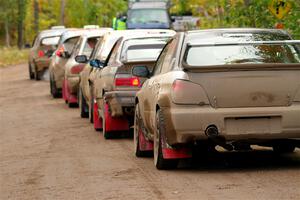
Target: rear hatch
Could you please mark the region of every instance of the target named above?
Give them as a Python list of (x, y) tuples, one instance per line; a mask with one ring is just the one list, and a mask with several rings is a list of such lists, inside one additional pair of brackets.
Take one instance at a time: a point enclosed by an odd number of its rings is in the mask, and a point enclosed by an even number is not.
[(193, 51), (193, 47), (189, 48), (185, 56), (184, 67), (186, 69), (189, 80), (200, 85), (205, 92), (211, 105), (220, 108), (249, 107), (261, 107), (284, 106), (290, 106), (300, 88), (300, 54), (299, 47), (300, 41), (277, 41), (275, 42), (257, 42), (244, 44), (219, 45), (213, 45), (197, 46)]
[(262, 71), (253, 69), (253, 71), (241, 71), (213, 72), (205, 73), (198, 71), (188, 72), (188, 76), (191, 81), (200, 85), (201, 85), (208, 97), (210, 104), (220, 108), (247, 107), (258, 107), (281, 106), (286, 106), (290, 105), (291, 101), (295, 96), (300, 86), (300, 64), (297, 69), (285, 70), (266, 70)]
[(132, 76), (131, 72), (133, 67), (138, 66), (146, 66), (151, 72), (155, 64), (155, 61), (138, 61), (136, 62), (125, 62), (122, 66), (118, 67), (115, 77), (115, 89), (122, 90), (138, 90), (142, 85), (146, 79), (146, 78)]

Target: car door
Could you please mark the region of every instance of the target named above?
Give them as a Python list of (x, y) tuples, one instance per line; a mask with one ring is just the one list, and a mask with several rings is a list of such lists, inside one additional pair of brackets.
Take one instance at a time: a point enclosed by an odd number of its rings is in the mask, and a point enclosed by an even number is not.
[(114, 82), (114, 78), (117, 67), (121, 65), (118, 58), (119, 53), (119, 49), (122, 43), (122, 39), (119, 39), (114, 46), (111, 51), (107, 58), (107, 60), (103, 68), (99, 68), (95, 79), (95, 87), (96, 91), (95, 91), (97, 99), (98, 98), (103, 98), (103, 91), (111, 91), (113, 87)]
[(175, 63), (175, 58), (177, 50), (178, 41), (178, 37), (176, 37), (171, 41), (170, 41), (164, 49), (160, 56), (154, 69), (152, 78), (147, 81), (144, 89), (143, 90), (143, 96), (144, 98), (141, 112), (143, 118), (145, 122), (145, 126), (153, 133), (155, 128), (155, 123), (156, 107), (158, 103), (159, 95), (162, 87), (164, 87), (165, 82), (168, 77), (167, 73), (173, 70)]
[(161, 72), (163, 61), (167, 54), (169, 44), (163, 50), (159, 57), (155, 66), (152, 73), (152, 77), (144, 82), (142, 90), (139, 93), (140, 110), (141, 112), (140, 113), (142, 118), (145, 123), (145, 127), (151, 132), (153, 132), (153, 128), (151, 125), (152, 123), (151, 114), (153, 102), (154, 99), (157, 94), (156, 93), (157, 90), (154, 88), (158, 86), (157, 83), (158, 79), (156, 78)]

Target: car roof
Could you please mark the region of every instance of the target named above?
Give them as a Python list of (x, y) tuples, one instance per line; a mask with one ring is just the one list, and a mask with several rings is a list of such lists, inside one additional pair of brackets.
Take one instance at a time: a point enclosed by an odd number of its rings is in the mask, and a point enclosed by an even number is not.
[(93, 37), (102, 36), (106, 34), (108, 32), (113, 31), (113, 29), (111, 28), (101, 28), (97, 29), (85, 29), (87, 30), (91, 30), (89, 31), (83, 32), (85, 33), (81, 36), (86, 37)]
[(48, 30), (44, 30), (39, 33), (39, 37), (42, 38), (49, 37), (60, 36), (67, 30), (69, 29), (50, 29)]
[(192, 34), (206, 32), (216, 33), (221, 32), (239, 32), (237, 33), (244, 32), (254, 33), (261, 32), (280, 33), (287, 33), (287, 32), (281, 29), (276, 29), (258, 28), (219, 28), (215, 29), (211, 29), (197, 30), (188, 31), (185, 33)]
[(124, 36), (131, 37), (138, 36), (142, 34), (145, 34), (150, 35), (148, 34), (158, 35), (167, 34), (165, 35), (172, 34), (176, 35), (176, 32), (172, 30), (162, 29), (135, 29), (131, 30), (119, 30), (110, 32), (105, 35), (110, 36), (120, 36), (120, 37)]
[(73, 30), (68, 30), (64, 32), (61, 36), (60, 43), (62, 43), (66, 40), (73, 37), (81, 36), (84, 32), (86, 30), (82, 29), (71, 29)]
[(131, 5), (130, 9), (149, 9), (153, 8), (160, 9), (166, 9), (167, 7), (167, 2), (159, 1), (151, 1), (153, 2), (147, 1), (143, 1), (145, 2), (136, 2)]
[(277, 29), (269, 29), (251, 28), (226, 28), (222, 29), (211, 29), (201, 30), (189, 31), (185, 32), (186, 38), (187, 41), (202, 40), (204, 40), (210, 38), (215, 38), (224, 36), (226, 34), (263, 34), (276, 35), (286, 37), (291, 39), (291, 37), (286, 31)]
[(166, 35), (166, 37), (170, 35), (174, 35), (177, 33), (176, 32), (172, 30), (160, 29), (150, 29), (152, 30), (146, 29), (135, 29), (133, 30), (122, 30), (112, 31), (105, 34), (103, 40), (99, 46), (99, 54), (95, 56), (102, 61), (106, 59), (111, 49), (114, 45), (117, 40), (123, 37), (133, 38), (144, 37), (146, 37), (152, 35), (153, 38), (154, 36), (158, 37), (162, 35)]

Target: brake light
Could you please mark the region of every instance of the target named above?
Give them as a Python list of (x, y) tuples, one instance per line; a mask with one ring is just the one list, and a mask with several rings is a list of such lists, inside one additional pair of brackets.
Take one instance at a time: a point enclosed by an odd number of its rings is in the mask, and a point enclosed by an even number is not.
[(63, 47), (59, 47), (61, 48), (57, 49), (56, 54), (58, 57), (61, 57), (62, 55), (63, 50), (64, 52), (64, 48)]
[(84, 66), (85, 65), (75, 65), (77, 66), (73, 66), (71, 69), (71, 73), (74, 74), (78, 74), (83, 70)]
[(208, 105), (209, 101), (205, 92), (201, 85), (198, 84), (187, 80), (182, 80), (178, 79), (173, 82), (171, 95), (173, 103), (178, 104), (200, 105)]
[(124, 86), (139, 87), (140, 85), (140, 79), (137, 77), (116, 77), (115, 80), (115, 86)]
[(38, 52), (38, 57), (43, 57), (45, 55), (44, 51), (40, 50)]

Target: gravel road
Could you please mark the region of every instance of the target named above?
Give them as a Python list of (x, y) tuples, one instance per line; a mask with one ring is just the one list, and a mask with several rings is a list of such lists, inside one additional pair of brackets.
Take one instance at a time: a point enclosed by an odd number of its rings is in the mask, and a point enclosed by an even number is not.
[(80, 118), (78, 109), (69, 109), (61, 99), (52, 99), (49, 93), (49, 82), (44, 80), (38, 82), (28, 80), (27, 65), (18, 65), (0, 69), (0, 199), (20, 199), (24, 200), (45, 199), (85, 199), (120, 199), (124, 200), (157, 199), (207, 199), (211, 200), (218, 199), (226, 200), (241, 199), (245, 200), (260, 199), (280, 200), (284, 199), (300, 199), (300, 153), (299, 149), (293, 154), (281, 156), (274, 155), (270, 149), (259, 148), (251, 152), (221, 152), (206, 158), (199, 157), (196, 159), (180, 163), (179, 169), (168, 171), (158, 171), (154, 167), (152, 158), (136, 158), (133, 153), (133, 143), (131, 139), (121, 138), (110, 140), (105, 140), (100, 132), (95, 132), (88, 120)]

